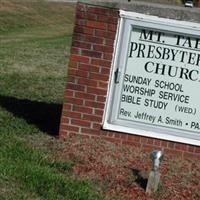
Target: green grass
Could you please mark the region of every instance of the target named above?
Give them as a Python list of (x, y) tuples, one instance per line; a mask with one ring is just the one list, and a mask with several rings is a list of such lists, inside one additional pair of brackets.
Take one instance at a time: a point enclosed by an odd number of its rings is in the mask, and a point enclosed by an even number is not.
[[(65, 161), (49, 161), (48, 157), (42, 152), (29, 146), (25, 142), (16, 137), (12, 135), (13, 136), (1, 138), (1, 148), (0, 155), (1, 159), (0, 170), (0, 183), (1, 199), (53, 199), (51, 200), (60, 199), (58, 200), (67, 199), (81, 199), (85, 200), (104, 199), (101, 197), (92, 191), (93, 187), (91, 181), (85, 180), (79, 180), (69, 175), (69, 171), (73, 165), (72, 163)], [(10, 188), (10, 184), (14, 186), (14, 188)]]
[(0, 81), (1, 94), (8, 96), (15, 96), (19, 98), (24, 98), (54, 102), (62, 103), (63, 87), (65, 84), (66, 72), (66, 68), (65, 68), (68, 57), (71, 39), (73, 24), (74, 7), (61, 3), (46, 3), (42, 1), (38, 2), (16, 1), (5, 1), (1, 1), (0, 23), (0, 38), (1, 42), (0, 55)]
[[(61, 108), (66, 80), (66, 67), (68, 59), (73, 26), (74, 10), (74, 5), (63, 3), (49, 3), (42, 1), (25, 1), (3, 0), (0, 3), (0, 199), (5, 200), (38, 200), (42, 199), (57, 200), (98, 200), (109, 199), (99, 194), (97, 186), (89, 180), (81, 180), (73, 175), (71, 171), (73, 163), (56, 159), (52, 150), (51, 144), (57, 141), (50, 136), (40, 127), (45, 126), (49, 127), (54, 121), (54, 115), (58, 115), (57, 111)], [(47, 118), (53, 118), (49, 124)], [(30, 119), (32, 114), (35, 119)], [(53, 109), (51, 113), (49, 109)]]
[[(37, 34), (39, 35), (34, 34), (30, 36), (18, 34), (18, 41), (13, 34), (13, 39), (11, 38), (7, 39), (7, 36), (2, 36), (1, 40), (3, 41), (2, 47), (0, 51), (0, 80), (1, 94), (14, 96), (18, 96), (20, 98), (33, 98), (43, 100), (56, 101), (59, 99), (60, 103), (62, 101), (63, 87), (65, 80), (66, 70), (65, 65), (68, 58), (69, 47), (71, 40), (71, 29), (70, 27), (67, 33), (60, 31), (57, 26), (54, 29), (60, 32), (60, 35), (54, 34), (56, 35), (47, 35), (43, 37), (38, 37), (41, 32)], [(17, 81), (17, 87), (15, 86)]]

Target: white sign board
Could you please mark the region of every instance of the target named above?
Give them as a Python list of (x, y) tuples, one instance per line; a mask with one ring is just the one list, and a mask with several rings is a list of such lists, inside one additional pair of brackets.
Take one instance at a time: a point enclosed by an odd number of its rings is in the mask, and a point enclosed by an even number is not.
[(112, 78), (111, 78), (109, 95), (105, 117), (104, 128), (153, 137), (200, 145), (200, 25), (197, 24), (157, 18), (139, 14), (121, 11), (121, 19), (118, 36), (116, 40), (117, 43), (114, 57)]

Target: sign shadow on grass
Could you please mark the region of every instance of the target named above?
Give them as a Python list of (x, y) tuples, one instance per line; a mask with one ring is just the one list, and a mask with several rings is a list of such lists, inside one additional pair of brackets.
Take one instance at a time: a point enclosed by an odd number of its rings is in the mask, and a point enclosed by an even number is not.
[(15, 97), (5, 96), (0, 95), (0, 106), (4, 108), (8, 111), (12, 113), (13, 113), (14, 116), (25, 119), (28, 124), (32, 124), (39, 128), (42, 132), (46, 132), (48, 134), (52, 136), (58, 136), (59, 129), (59, 125), (62, 109), (62, 105), (53, 103), (41, 102), (25, 99), (19, 99)]

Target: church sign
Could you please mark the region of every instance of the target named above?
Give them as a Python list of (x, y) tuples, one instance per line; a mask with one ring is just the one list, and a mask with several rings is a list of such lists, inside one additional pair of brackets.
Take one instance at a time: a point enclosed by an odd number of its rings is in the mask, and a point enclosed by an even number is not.
[(104, 128), (117, 131), (169, 140), (191, 144), (200, 145), (200, 24), (160, 18), (136, 13), (120, 11), (120, 19), (116, 41), (109, 92), (104, 120)]

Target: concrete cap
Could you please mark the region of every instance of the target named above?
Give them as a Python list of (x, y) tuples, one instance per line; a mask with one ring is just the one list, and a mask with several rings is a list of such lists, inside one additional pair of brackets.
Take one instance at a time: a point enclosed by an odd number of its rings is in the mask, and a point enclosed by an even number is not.
[(124, 0), (96, 0), (79, 0), (78, 2), (105, 7), (107, 7), (115, 9), (120, 9), (128, 11), (138, 12), (139, 13), (153, 15), (165, 18), (187, 21), (200, 23), (200, 8), (187, 8), (183, 6), (172, 5), (156, 3), (152, 3), (141, 1), (132, 1), (128, 2), (128, 0), (124, 1)]

